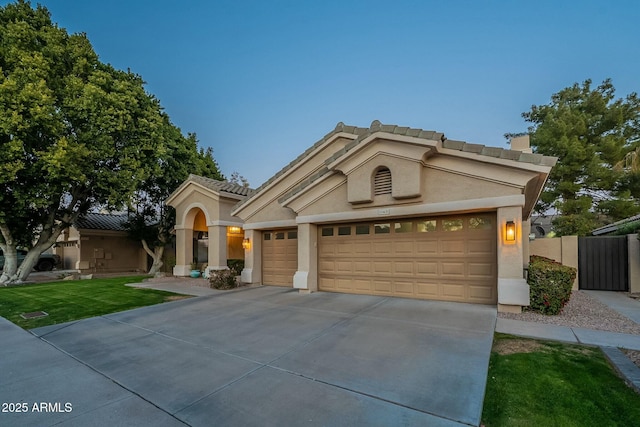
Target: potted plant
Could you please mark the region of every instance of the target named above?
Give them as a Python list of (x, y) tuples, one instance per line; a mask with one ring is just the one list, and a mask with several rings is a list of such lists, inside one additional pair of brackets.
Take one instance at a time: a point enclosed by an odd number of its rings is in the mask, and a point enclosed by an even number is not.
[(200, 276), (200, 271), (197, 267), (197, 260), (193, 259), (195, 260), (191, 263), (191, 266), (190, 277), (195, 278), (201, 277)]

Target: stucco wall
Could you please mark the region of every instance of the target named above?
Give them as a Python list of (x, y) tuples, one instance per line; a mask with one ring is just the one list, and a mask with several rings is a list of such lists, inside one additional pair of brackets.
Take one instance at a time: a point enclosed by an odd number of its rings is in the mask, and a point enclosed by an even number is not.
[(84, 272), (124, 272), (128, 271), (137, 272), (143, 272), (147, 270), (147, 263), (146, 254), (140, 243), (127, 238), (125, 233), (114, 233), (110, 235), (91, 234), (81, 232), (80, 249), (80, 259), (76, 267)]
[(335, 153), (341, 150), (352, 139), (343, 137), (338, 137), (323, 148), (318, 151), (313, 157), (303, 160), (295, 170), (291, 170), (286, 177), (262, 192), (260, 197), (254, 201), (251, 205), (243, 209), (240, 215), (248, 223), (285, 220), (295, 218), (295, 214), (288, 209), (280, 205), (278, 199), (307, 178), (312, 175), (325, 165), (325, 160)]
[[(529, 254), (543, 256), (554, 260), (570, 267), (578, 268), (578, 236), (562, 236), (564, 237), (535, 239), (529, 243)], [(578, 289), (579, 281), (577, 274), (573, 287), (574, 291)]]

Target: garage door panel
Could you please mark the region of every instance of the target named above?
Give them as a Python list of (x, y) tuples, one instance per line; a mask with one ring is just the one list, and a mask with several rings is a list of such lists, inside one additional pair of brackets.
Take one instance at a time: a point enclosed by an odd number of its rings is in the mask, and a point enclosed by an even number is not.
[(336, 290), (336, 286), (335, 281), (333, 278), (324, 277), (320, 277), (319, 280), (319, 285), (320, 289), (329, 290)]
[(353, 287), (353, 280), (349, 278), (336, 278), (335, 281), (336, 287), (338, 290), (345, 291), (351, 290)]
[(444, 277), (465, 277), (465, 262), (441, 262), (441, 275)]
[(471, 261), (468, 265), (468, 276), (471, 278), (488, 278), (493, 277), (494, 273), (494, 265), (489, 263), (471, 263)]
[(377, 261), (373, 263), (373, 272), (376, 274), (386, 274), (388, 275), (392, 273), (392, 263), (387, 261), (388, 262)]
[(414, 273), (414, 262), (408, 261), (396, 261), (394, 264), (395, 273), (398, 274), (408, 274), (413, 275)]
[(392, 294), (392, 285), (390, 281), (384, 281), (374, 280), (373, 282), (374, 290), (379, 294)]
[(374, 242), (373, 245), (373, 254), (375, 255), (379, 255), (388, 256), (391, 252), (392, 254), (392, 242), (388, 241), (386, 242)]
[(455, 300), (464, 300), (465, 292), (465, 285), (461, 284), (443, 283), (442, 286), (442, 296), (445, 298)]
[(434, 261), (435, 262), (420, 261), (416, 261), (416, 272), (420, 275), (438, 275), (438, 263)]
[(353, 248), (354, 246), (354, 254), (360, 256), (370, 256), (372, 252), (372, 244), (369, 242), (355, 242)]
[(414, 252), (414, 244), (411, 240), (407, 242), (393, 242), (393, 253), (397, 255), (410, 255), (412, 256)]
[(414, 283), (412, 282), (408, 282), (396, 281), (394, 284), (394, 293), (398, 295), (405, 296), (409, 296), (407, 297), (413, 296), (414, 292)]
[[(319, 284), (320, 290), (429, 299), (496, 304), (497, 284), (495, 214), (475, 214), (431, 218), (388, 220), (391, 226), (384, 229), (389, 232), (375, 234), (375, 223), (339, 224), (333, 228), (348, 227), (352, 230), (364, 229), (371, 230), (373, 234), (363, 234), (323, 236), (320, 232), (318, 236), (319, 256)], [(336, 248), (336, 241), (342, 245), (336, 250), (326, 250), (326, 246)], [(348, 239), (349, 245), (342, 243)]]
[(357, 274), (362, 274), (366, 275), (367, 274), (371, 271), (371, 267), (372, 263), (368, 261), (355, 261), (354, 263), (353, 272)]
[(419, 240), (416, 245), (416, 256), (423, 256), (434, 255), (438, 254), (438, 242), (435, 238), (434, 240), (430, 240), (426, 241)]
[(445, 255), (454, 254), (461, 255), (465, 255), (466, 242), (462, 240), (441, 240), (441, 253)]
[(349, 254), (349, 255), (353, 253), (353, 244), (349, 242), (341, 242), (337, 245), (336, 252), (339, 255)]
[(491, 255), (493, 246), (490, 238), (485, 239), (469, 240), (467, 244), (468, 250), (468, 254), (473, 255)]
[(353, 284), (355, 289), (360, 292), (365, 293), (370, 293), (372, 289), (371, 290), (372, 285), (371, 280), (367, 279), (354, 279)]
[(416, 290), (416, 295), (423, 298), (430, 299), (436, 299), (438, 296), (438, 285), (435, 283), (417, 283), (415, 288)]
[[(297, 228), (287, 230), (267, 231), (263, 232), (262, 263), (262, 283), (266, 285), (286, 286), (290, 288), (293, 284), (293, 277), (297, 269)], [(332, 247), (326, 248), (321, 249), (331, 251)]]
[(348, 261), (337, 261), (336, 264), (335, 270), (336, 274), (344, 274), (351, 275), (353, 271), (352, 264), (352, 262)]
[(479, 300), (483, 301), (489, 299), (493, 299), (495, 291), (492, 289), (485, 286), (470, 285), (468, 288), (469, 290), (469, 295), (470, 299), (477, 301)]

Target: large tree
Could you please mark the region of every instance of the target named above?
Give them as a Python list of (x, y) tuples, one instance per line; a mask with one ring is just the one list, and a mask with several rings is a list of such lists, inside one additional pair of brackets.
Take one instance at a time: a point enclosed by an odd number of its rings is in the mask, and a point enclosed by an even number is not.
[(604, 222), (618, 220), (640, 212), (637, 192), (632, 193), (634, 179), (629, 179), (628, 170), (615, 166), (639, 145), (640, 139), (640, 101), (634, 92), (622, 99), (615, 99), (615, 90), (610, 80), (606, 80), (596, 88), (592, 87), (590, 79), (581, 84), (575, 84), (552, 95), (550, 104), (531, 107), (531, 111), (523, 113), (523, 117), (533, 125), (529, 129), (533, 152), (560, 158), (551, 172), (545, 189), (541, 196), (537, 211), (544, 212), (552, 209), (559, 213), (553, 223), (555, 231), (560, 235), (585, 235)]
[[(164, 121), (158, 101), (145, 92), (142, 79), (138, 75), (117, 70), (109, 65), (101, 63), (84, 34), (69, 34), (52, 22), (49, 12), (43, 7), (32, 8), (29, 2), (20, 0), (0, 8), (0, 165), (0, 244), (6, 260), (0, 283), (25, 280), (40, 254), (55, 242), (60, 233), (84, 213), (97, 206), (122, 206), (150, 173), (158, 152), (162, 152)], [(20, 267), (16, 268), (16, 246), (23, 243), (31, 248)]]
[(153, 261), (148, 274), (154, 274), (162, 269), (164, 249), (173, 237), (171, 232), (175, 222), (175, 209), (166, 205), (165, 201), (174, 190), (192, 173), (215, 179), (224, 179), (213, 156), (212, 148), (198, 149), (196, 135), (191, 133), (185, 138), (178, 128), (171, 124), (168, 117), (164, 115), (164, 149), (157, 158), (153, 166), (153, 171), (149, 178), (141, 182), (139, 187), (131, 201), (129, 209), (130, 215), (127, 227), (131, 238), (141, 241), (143, 248)]

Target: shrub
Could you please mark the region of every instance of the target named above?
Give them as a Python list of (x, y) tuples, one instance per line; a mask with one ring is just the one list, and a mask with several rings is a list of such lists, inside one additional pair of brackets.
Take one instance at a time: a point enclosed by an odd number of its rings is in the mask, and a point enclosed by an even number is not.
[(551, 259), (539, 256), (531, 256), (530, 261), (527, 281), (530, 287), (530, 308), (535, 311), (545, 314), (554, 315), (559, 314), (561, 310), (570, 299), (572, 287), (577, 273), (576, 268), (565, 266)]
[(234, 271), (236, 275), (241, 275), (241, 273), (244, 268), (244, 259), (228, 259), (227, 261), (227, 265), (230, 269)]
[(211, 288), (224, 290), (231, 289), (238, 287), (238, 283), (236, 279), (236, 275), (234, 271), (230, 269), (226, 270), (214, 270), (210, 271), (209, 283)]

